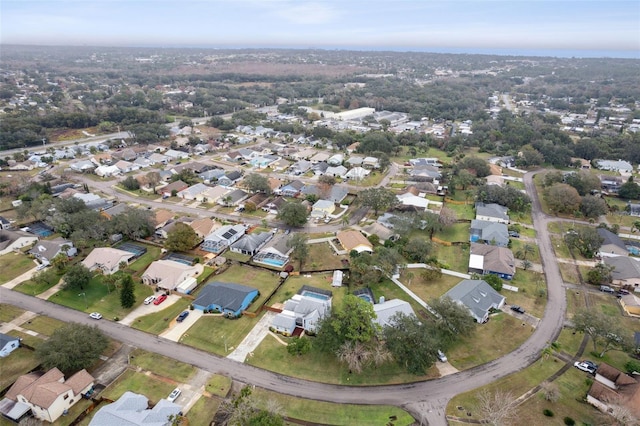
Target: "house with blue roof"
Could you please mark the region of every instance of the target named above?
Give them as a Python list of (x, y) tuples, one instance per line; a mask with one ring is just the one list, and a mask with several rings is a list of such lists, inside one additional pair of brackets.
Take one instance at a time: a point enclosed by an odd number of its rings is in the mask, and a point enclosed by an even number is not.
[(259, 291), (255, 288), (233, 283), (217, 282), (213, 282), (206, 285), (200, 292), (197, 298), (193, 303), (194, 308), (204, 311), (207, 310), (216, 310), (228, 317), (239, 317), (259, 295)]

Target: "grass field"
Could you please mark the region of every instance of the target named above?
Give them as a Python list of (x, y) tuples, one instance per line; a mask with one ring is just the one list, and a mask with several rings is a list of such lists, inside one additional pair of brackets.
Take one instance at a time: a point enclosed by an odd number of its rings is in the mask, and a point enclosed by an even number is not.
[(10, 281), (31, 269), (37, 267), (33, 260), (26, 255), (21, 253), (12, 253), (0, 256), (0, 283), (5, 283)]
[(470, 220), (475, 219), (475, 215), (474, 204), (471, 202), (465, 204), (449, 203), (445, 202), (444, 206), (452, 210), (456, 213), (458, 219), (463, 219)]
[(158, 259), (160, 255), (160, 248), (155, 246), (145, 244), (144, 246), (147, 248), (147, 252), (141, 256), (129, 265), (126, 269), (133, 271), (139, 275), (144, 271), (145, 271), (149, 264)]
[[(540, 263), (540, 256), (538, 248), (535, 243), (531, 242), (526, 242), (519, 240), (515, 238), (511, 238), (511, 249), (515, 256), (520, 250), (524, 256), (524, 248), (527, 244), (533, 251), (533, 253), (526, 253), (526, 259), (533, 263)], [(521, 262), (522, 256), (515, 260), (518, 266)]]
[(62, 276), (62, 274), (56, 274), (51, 277), (53, 279), (42, 282), (36, 282), (33, 280), (28, 280), (21, 283), (14, 288), (14, 290), (25, 294), (34, 296), (42, 293), (57, 284)]
[(136, 349), (131, 353), (130, 360), (130, 364), (138, 366), (145, 370), (151, 371), (157, 374), (174, 380), (178, 382), (186, 382), (192, 377), (196, 370), (192, 365), (173, 360), (158, 354), (145, 351), (141, 349)]
[[(303, 270), (317, 270), (338, 269), (343, 267), (341, 260), (347, 258), (347, 256), (340, 256), (335, 253), (328, 243), (309, 244), (309, 255), (307, 260), (303, 266)], [(297, 271), (298, 267), (298, 264), (295, 260), (293, 263)]]
[(37, 348), (44, 340), (42, 338), (30, 335), (14, 329), (7, 332), (7, 334), (22, 339), (21, 344), (29, 346), (33, 348)]
[(381, 282), (369, 285), (377, 302), (381, 296), (384, 296), (385, 300), (400, 299), (408, 302), (416, 313), (420, 311), (426, 314), (425, 308), (423, 307), (399, 287), (389, 279), (386, 279)]
[(261, 268), (242, 265), (233, 265), (222, 273), (214, 277), (215, 282), (216, 281), (240, 284), (252, 287), (258, 289), (260, 294), (257, 300), (250, 305), (249, 310), (254, 310), (261, 306), (269, 295), (277, 286), (280, 280), (277, 271), (268, 271)]
[(265, 407), (269, 400), (274, 400), (284, 408), (286, 416), (296, 419), (312, 422), (316, 424), (333, 425), (389, 425), (389, 419), (395, 416), (397, 419), (392, 422), (397, 426), (406, 426), (414, 424), (414, 419), (405, 411), (397, 407), (388, 406), (337, 404), (322, 402), (287, 396), (257, 388), (252, 392), (261, 402), (261, 406)]
[(12, 352), (9, 356), (0, 359), (0, 381), (0, 390), (4, 389), (10, 385), (20, 376), (27, 373), (39, 365), (39, 362), (35, 355), (34, 351), (29, 350), (25, 348), (18, 348)]
[(25, 311), (12, 305), (6, 304), (0, 304), (0, 322), (9, 322), (21, 315), (25, 312)]
[(469, 223), (456, 223), (433, 235), (442, 240), (453, 242), (468, 242), (470, 235), (470, 227)]
[(542, 292), (546, 289), (546, 285), (544, 275), (530, 271), (518, 270), (511, 282), (506, 281), (507, 284), (518, 287), (519, 291), (514, 292), (504, 289), (500, 293), (507, 298), (507, 303), (519, 305), (536, 317), (542, 318), (546, 304), (546, 293)]
[(345, 364), (338, 362), (334, 355), (321, 352), (313, 349), (305, 355), (299, 357), (290, 355), (284, 346), (269, 334), (254, 352), (254, 356), (247, 359), (246, 363), (285, 375), (326, 383), (348, 385), (367, 385), (401, 383), (425, 380), (431, 378), (435, 378), (439, 376), (438, 370), (435, 366), (430, 369), (425, 376), (417, 376), (406, 373), (401, 367), (394, 363), (387, 363), (379, 367), (371, 366), (362, 370), (362, 374), (349, 373), (349, 369)]
[(207, 425), (211, 424), (220, 404), (220, 401), (215, 399), (204, 396), (201, 396), (195, 404), (189, 410), (186, 415), (190, 425)]
[(217, 374), (214, 374), (210, 379), (206, 385), (206, 391), (212, 394), (223, 398), (227, 396), (231, 388), (232, 381), (229, 377)]
[(141, 394), (145, 396), (149, 399), (151, 404), (155, 404), (161, 399), (166, 398), (175, 387), (172, 383), (168, 383), (147, 375), (130, 370), (127, 370), (105, 389), (100, 395), (106, 398), (116, 400), (122, 396), (127, 391)]
[(442, 263), (444, 268), (447, 269), (456, 271), (466, 273), (468, 269), (469, 253), (469, 245), (463, 245), (447, 246), (435, 243), (433, 244), (434, 250), (434, 254), (438, 260)]
[[(460, 278), (443, 274), (440, 278), (434, 281), (426, 282), (422, 276), (423, 269), (408, 269), (401, 272), (401, 276), (399, 280), (423, 300), (427, 302), (432, 299), (440, 297), (463, 279)], [(408, 273), (414, 274), (409, 283)]]
[(274, 303), (282, 303), (289, 299), (300, 290), (303, 285), (307, 285), (326, 290), (332, 291), (333, 296), (332, 303), (333, 306), (341, 306), (342, 300), (349, 290), (345, 286), (337, 288), (331, 287), (332, 277), (332, 273), (316, 273), (318, 274), (300, 275), (291, 275), (274, 295), (270, 302), (271, 306)]
[(245, 315), (237, 319), (230, 319), (220, 316), (206, 315), (201, 318), (181, 337), (180, 342), (218, 355), (225, 356), (232, 352), (257, 323), (261, 315), (253, 318)]
[(26, 329), (31, 330), (43, 335), (47, 336), (51, 336), (55, 330), (66, 324), (62, 321), (60, 321), (49, 317), (43, 316), (37, 316), (21, 325), (21, 327)]
[(181, 299), (169, 307), (168, 307), (160, 311), (137, 318), (131, 326), (134, 328), (154, 334), (159, 334), (167, 328), (172, 320), (189, 306), (189, 300), (185, 299)]

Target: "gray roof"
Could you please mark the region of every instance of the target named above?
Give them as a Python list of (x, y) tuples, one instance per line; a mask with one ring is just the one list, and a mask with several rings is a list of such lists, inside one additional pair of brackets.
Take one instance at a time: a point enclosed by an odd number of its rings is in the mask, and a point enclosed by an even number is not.
[(492, 217), (504, 220), (509, 221), (509, 217), (507, 214), (508, 208), (501, 205), (494, 203), (490, 203), (486, 204), (482, 202), (477, 202), (475, 205), (476, 211), (476, 215), (484, 216), (488, 217)]
[(53, 240), (41, 240), (37, 242), (34, 246), (29, 252), (35, 256), (50, 260), (58, 254), (61, 250), (62, 246), (67, 245), (70, 247), (73, 247), (73, 243), (71, 241), (65, 240), (61, 238), (57, 238)]
[(260, 232), (262, 233), (249, 234), (237, 241), (231, 245), (231, 249), (241, 250), (247, 252), (254, 252), (259, 248), (272, 237), (273, 234), (269, 232)]
[(382, 327), (393, 324), (392, 317), (397, 314), (402, 313), (407, 316), (411, 315), (416, 316), (411, 306), (408, 302), (398, 299), (392, 299), (378, 304), (374, 304), (374, 311), (378, 317), (373, 321)]
[(203, 288), (198, 297), (193, 303), (195, 305), (204, 306), (217, 305), (229, 310), (236, 311), (241, 308), (242, 303), (248, 294), (258, 289), (238, 284), (219, 282), (214, 282), (208, 284)]
[(470, 228), (472, 232), (474, 231), (479, 232), (481, 240), (489, 242), (494, 241), (496, 244), (506, 246), (509, 241), (508, 229), (506, 225), (502, 223), (473, 219)]
[(501, 247), (485, 244), (471, 243), (470, 248), (470, 255), (476, 255), (483, 256), (483, 269), (489, 271), (512, 275), (516, 273), (515, 259), (512, 251), (505, 247)]
[(228, 199), (230, 203), (235, 203), (243, 199), (248, 196), (248, 193), (240, 189), (235, 189), (235, 190), (227, 194), (222, 198), (224, 199)]
[(15, 341), (20, 339), (17, 337), (11, 336), (6, 334), (0, 333), (0, 349), (2, 349), (7, 343)]
[(292, 248), (288, 247), (287, 243), (293, 234), (280, 234), (275, 237), (264, 246), (260, 251), (264, 251), (270, 249), (269, 251), (273, 252), (274, 251), (280, 254), (285, 257), (292, 251)]
[(615, 280), (623, 280), (633, 278), (640, 278), (640, 261), (630, 257), (622, 256), (617, 256), (615, 257), (604, 257), (604, 262), (606, 265), (613, 266), (612, 277)]
[(498, 306), (504, 301), (505, 297), (501, 295), (483, 280), (463, 280), (458, 284), (447, 292), (444, 296), (462, 304), (468, 308), (476, 320), (481, 321), (486, 315), (490, 308)]
[(340, 203), (348, 194), (348, 189), (345, 187), (337, 185), (333, 185), (330, 190), (329, 194), (323, 194), (317, 185), (305, 185), (301, 191), (304, 195), (310, 195), (310, 194), (318, 196), (320, 198), (332, 201), (335, 203)]
[(128, 209), (128, 205), (125, 203), (120, 203), (115, 205), (104, 210), (104, 214), (105, 213), (111, 216), (115, 216), (123, 213)]
[(152, 409), (148, 408), (148, 399), (143, 395), (127, 391), (118, 400), (99, 409), (89, 424), (91, 426), (165, 426), (169, 425), (168, 417), (171, 415), (177, 415), (181, 410), (180, 406), (165, 399), (161, 399)]
[(597, 228), (597, 232), (603, 239), (601, 246), (609, 245), (613, 245), (626, 251), (626, 246), (622, 239), (617, 235), (606, 229), (602, 228)]

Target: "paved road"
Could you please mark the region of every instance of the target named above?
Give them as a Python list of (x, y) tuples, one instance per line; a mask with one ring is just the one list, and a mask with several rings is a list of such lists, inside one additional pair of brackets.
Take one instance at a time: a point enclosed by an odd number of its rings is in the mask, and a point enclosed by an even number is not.
[[(548, 342), (555, 340), (563, 325), (566, 302), (562, 280), (546, 227), (548, 219), (541, 211), (539, 201), (534, 196), (532, 212), (535, 227), (538, 234), (540, 253), (548, 285), (548, 301), (543, 319), (528, 340), (513, 352), (499, 359), (474, 368), (434, 380), (409, 384), (389, 386), (361, 387), (357, 388), (317, 383), (288, 377), (223, 358), (115, 323), (106, 320), (96, 321), (89, 319), (86, 314), (46, 301), (31, 297), (0, 287), (0, 300), (27, 310), (50, 316), (66, 322), (77, 322), (96, 325), (108, 335), (124, 343), (173, 358), (213, 373), (225, 374), (239, 381), (294, 396), (338, 403), (377, 404), (389, 404), (403, 407), (418, 419), (426, 420), (430, 426), (445, 425), (444, 408), (453, 396), (488, 384), (500, 378), (524, 368), (535, 361)], [(525, 176), (525, 185), (529, 194), (535, 194), (531, 173)]]

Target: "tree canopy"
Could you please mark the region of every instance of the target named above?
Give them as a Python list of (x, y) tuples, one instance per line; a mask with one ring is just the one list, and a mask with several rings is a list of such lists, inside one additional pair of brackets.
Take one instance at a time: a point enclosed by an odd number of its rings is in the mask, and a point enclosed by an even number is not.
[(307, 208), (300, 203), (294, 202), (288, 202), (281, 206), (278, 212), (278, 219), (282, 220), (286, 225), (290, 226), (297, 227), (301, 226), (305, 224), (307, 220)]
[(381, 188), (370, 188), (359, 192), (358, 199), (363, 206), (367, 206), (373, 209), (377, 216), (380, 210), (385, 210), (394, 206), (398, 203), (398, 200), (395, 193), (389, 189), (380, 187)]
[(175, 251), (187, 251), (191, 249), (199, 242), (199, 238), (192, 227), (183, 223), (177, 223), (174, 228), (169, 231), (165, 243), (166, 250)]
[(56, 367), (65, 373), (72, 373), (81, 369), (89, 367), (97, 361), (102, 353), (108, 347), (108, 339), (97, 327), (74, 323), (68, 323), (55, 330), (51, 336), (37, 347), (36, 351), (36, 355), (45, 369), (50, 369)]

